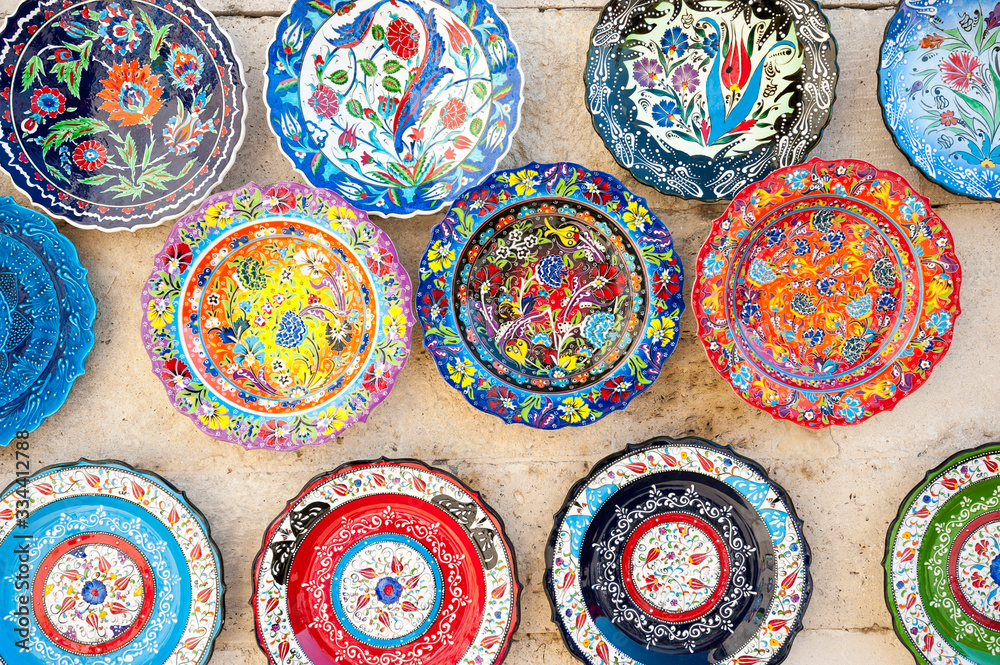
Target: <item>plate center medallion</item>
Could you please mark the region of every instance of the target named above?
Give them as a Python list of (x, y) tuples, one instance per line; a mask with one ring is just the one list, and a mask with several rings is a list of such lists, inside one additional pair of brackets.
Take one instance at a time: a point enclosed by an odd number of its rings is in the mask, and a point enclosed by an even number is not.
[(58, 646), (76, 654), (93, 655), (109, 653), (127, 645), (145, 627), (154, 606), (155, 582), (147, 561), (133, 545), (117, 536), (102, 534), (88, 534), (72, 538), (51, 551), (38, 569), (33, 590), (34, 609), (41, 631)]
[(431, 0), (362, 0), (333, 15), (319, 28), (306, 49), (299, 86), (300, 104), (311, 138), (338, 169), (374, 186), (412, 187), (436, 179), (453, 170), (475, 149), (489, 116), (493, 93), (490, 61), (470, 28), (452, 13)]
[(404, 645), (418, 638), (433, 624), (442, 603), (443, 587), (441, 571), (428, 550), (416, 540), (397, 534), (382, 534), (362, 539), (350, 549), (336, 567), (332, 582), (333, 608), (343, 626), (356, 638), (372, 646), (387, 647)]
[(740, 344), (749, 351), (745, 355), (761, 365), (761, 371), (778, 380), (832, 381), (862, 369), (878, 356), (896, 332), (904, 299), (901, 261), (890, 239), (868, 220), (855, 213), (833, 208), (811, 208), (781, 214), (751, 240), (735, 273), (735, 287), (731, 290)]
[(729, 558), (724, 545), (716, 531), (705, 521), (685, 513), (666, 513), (646, 521), (635, 530), (627, 542), (623, 559), (625, 584), (629, 594), (641, 608), (657, 618), (677, 622), (689, 621), (707, 613), (717, 604), (725, 589), (729, 576)]
[(617, 367), (617, 362), (629, 350), (639, 324), (635, 313), (645, 298), (646, 280), (640, 261), (627, 234), (616, 234), (611, 220), (600, 211), (580, 203), (558, 199), (541, 199), (499, 211), (479, 229), (477, 236), (465, 246), (459, 265), (454, 301), (461, 309), (455, 314), (470, 349), (491, 372), (530, 385), (532, 390), (561, 391), (571, 384), (595, 384)]
[(962, 609), (975, 621), (993, 630), (1000, 630), (1000, 512), (994, 511), (981, 516), (966, 526), (955, 540), (949, 560), (949, 581), (954, 596)]
[(217, 242), (214, 248), (201, 255), (201, 263), (192, 267), (183, 307), (183, 321), (189, 320), (191, 303), (195, 304), (201, 325), (196, 339), (185, 326), (183, 333), (186, 347), (197, 355), (200, 346), (208, 360), (191, 364), (203, 381), (231, 400), (239, 400), (240, 407), (259, 412), (266, 403), (267, 413), (286, 414), (325, 403), (351, 384), (365, 368), (364, 355), (375, 325), (377, 306), (370, 277), (355, 255), (330, 233), (295, 222), (270, 219), (265, 223), (246, 225)]
[(634, 33), (625, 36), (623, 50), (633, 55), (626, 61), (629, 86), (638, 124), (651, 128), (652, 135), (663, 146), (686, 154), (715, 157), (725, 150), (727, 157), (742, 155), (774, 140), (777, 119), (793, 112), (796, 101), (796, 86), (788, 83), (802, 78), (803, 54), (792, 23), (782, 38), (775, 29), (781, 18), (761, 18), (755, 13), (736, 13), (729, 17), (718, 11), (709, 12), (694, 10), (682, 2), (671, 11), (653, 3)]

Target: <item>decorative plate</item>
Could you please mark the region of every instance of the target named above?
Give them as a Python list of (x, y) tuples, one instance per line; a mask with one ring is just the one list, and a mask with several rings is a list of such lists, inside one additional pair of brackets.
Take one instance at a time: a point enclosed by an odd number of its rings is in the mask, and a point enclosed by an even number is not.
[(1000, 36), (1000, 6), (992, 7), (968, 0), (950, 0), (946, 3), (936, 3), (931, 0), (906, 0), (888, 24), (881, 52), (879, 97), (886, 123), (898, 146), (915, 166), (930, 180), (954, 193), (980, 199), (1000, 199), (1000, 140), (997, 136), (1000, 119), (1000, 65), (994, 59)]
[(0, 574), (10, 582), (9, 592), (0, 596), (0, 613), (9, 619), (0, 623), (0, 661), (22, 665), (96, 665), (181, 663), (199, 665), (208, 661), (224, 619), (222, 562), (203, 515), (176, 488), (158, 476), (115, 461), (81, 462), (52, 466), (12, 484), (0, 496)]
[(0, 197), (0, 445), (6, 446), (16, 435), (33, 430), (63, 405), (74, 382), (84, 371), (84, 362), (94, 344), (93, 326), (96, 305), (86, 279), (87, 270), (81, 264), (75, 248), (46, 216), (16, 204), (11, 197)]
[(553, 618), (572, 654), (590, 665), (754, 663), (768, 665), (783, 661), (800, 624), (811, 590), (809, 549), (803, 537), (800, 522), (785, 491), (773, 482), (759, 465), (705, 439), (659, 437), (606, 458), (572, 488), (558, 515), (546, 551), (545, 588), (553, 608)]
[(30, 0), (7, 18), (0, 41), (0, 92), (10, 107), (0, 118), (0, 164), (34, 203), (77, 226), (111, 231), (152, 226), (179, 215), (204, 198), (222, 180), (242, 142), (246, 107), (242, 67), (233, 51), (230, 38), (195, 0), (84, 0)]
[(504, 660), (519, 619), (519, 585), (513, 551), (499, 516), (456, 477), (413, 460), (382, 460), (350, 463), (313, 479), (272, 524), (254, 564), (254, 596), (252, 600), (259, 643), (272, 665), (307, 665), (336, 662), (354, 665), (495, 665)]
[(506, 153), (520, 117), (522, 80), (517, 51), (506, 24), (488, 0), (342, 0), (333, 7), (319, 0), (296, 0), (280, 20), (269, 53), (265, 99), (270, 111), (271, 126), (291, 163), (314, 185), (333, 189), (359, 208), (382, 215), (408, 216), (435, 211), (450, 203), (461, 190), (482, 180)]
[(648, 210), (644, 199), (631, 193), (615, 177), (568, 163), (546, 165), (532, 163), (520, 169), (499, 172), (461, 196), (435, 228), (419, 269), (420, 281), (414, 303), (424, 331), (424, 341), (443, 377), (477, 408), (506, 420), (545, 429), (592, 423), (626, 404), (654, 381), (677, 343), (677, 323), (683, 310), (683, 269), (666, 226)]
[(589, 109), (598, 132), (617, 161), (641, 181), (671, 195), (708, 200), (731, 198), (744, 187), (780, 167), (801, 163), (816, 144), (829, 119), (838, 78), (837, 47), (825, 15), (814, 0), (727, 0), (719, 4), (698, 0), (611, 0), (603, 11), (592, 36), (585, 73)]
[(242, 189), (218, 194), (178, 222), (156, 260), (156, 265), (144, 289), (142, 335), (153, 364), (174, 406), (210, 436), (252, 448), (288, 451), (333, 440), (354, 422), (361, 422), (387, 396), (409, 353), (411, 284), (388, 236), (338, 195), (292, 183), (261, 187), (251, 182)]
[(899, 400), (923, 384), (951, 344), (953, 323), (959, 314), (960, 267), (949, 230), (924, 198), (899, 175), (856, 160), (823, 161), (814, 159), (804, 165), (782, 169), (742, 191), (715, 223), (697, 259), (697, 279), (691, 296), (700, 334), (712, 364), (746, 402), (775, 416), (811, 428), (858, 423), (883, 410), (891, 410)]
[(996, 662), (996, 644), (1000, 638), (1000, 540), (1000, 444), (993, 443), (956, 454), (926, 476), (901, 504), (898, 516), (888, 530), (885, 561), (886, 600), (897, 635), (919, 664), (971, 665)]

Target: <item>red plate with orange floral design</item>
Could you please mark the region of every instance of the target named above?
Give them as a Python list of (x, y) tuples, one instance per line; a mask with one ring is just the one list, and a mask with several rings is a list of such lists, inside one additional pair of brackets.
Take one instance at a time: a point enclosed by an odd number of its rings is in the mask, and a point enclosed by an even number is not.
[(782, 169), (742, 191), (715, 224), (699, 255), (692, 299), (701, 337), (713, 365), (745, 401), (778, 417), (811, 428), (858, 423), (895, 404), (922, 384), (950, 346), (954, 321), (960, 312), (959, 293), (961, 270), (948, 228), (923, 197), (900, 176), (858, 160), (814, 161)]

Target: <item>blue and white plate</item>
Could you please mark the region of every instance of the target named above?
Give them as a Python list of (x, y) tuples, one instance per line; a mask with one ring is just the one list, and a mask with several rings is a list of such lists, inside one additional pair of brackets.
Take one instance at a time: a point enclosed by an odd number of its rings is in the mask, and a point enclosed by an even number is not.
[(95, 302), (86, 279), (87, 270), (81, 264), (74, 246), (45, 215), (20, 206), (7, 196), (0, 199), (0, 445), (7, 445), (18, 433), (31, 431), (62, 406), (75, 379), (84, 372), (84, 361), (93, 346), (93, 324), (95, 316)]
[(0, 496), (0, 577), (10, 581), (0, 601), (0, 661), (22, 665), (160, 665), (164, 663), (204, 664), (209, 659), (224, 616), (222, 563), (204, 516), (186, 500), (185, 496), (162, 478), (116, 461), (80, 462), (49, 467), (8, 487)]
[(946, 3), (918, 0), (903, 2), (886, 27), (879, 69), (879, 96), (886, 123), (898, 146), (908, 158), (927, 178), (951, 192), (982, 200), (1000, 199), (1000, 65), (995, 58), (1000, 38), (1000, 4), (992, 6), (969, 0), (951, 0)]
[(270, 110), (270, 123), (287, 157), (313, 185), (333, 190), (358, 208), (378, 214), (406, 216), (434, 211), (452, 202), (458, 193), (488, 175), (507, 151), (519, 120), (523, 77), (518, 65), (518, 53), (504, 20), (487, 0), (344, 0), (331, 5), (319, 0), (296, 0), (279, 22), (269, 53), (265, 101)]

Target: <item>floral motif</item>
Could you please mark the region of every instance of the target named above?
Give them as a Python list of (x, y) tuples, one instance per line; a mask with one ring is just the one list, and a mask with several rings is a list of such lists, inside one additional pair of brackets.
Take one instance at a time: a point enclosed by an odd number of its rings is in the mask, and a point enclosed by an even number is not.
[[(399, 665), (422, 665), (430, 652), (441, 662), (495, 665), (503, 660), (519, 617), (517, 600), (521, 587), (515, 574), (512, 549), (496, 516), (482, 500), (450, 475), (417, 462), (351, 462), (309, 484), (272, 524), (254, 567), (254, 617), (260, 643), (272, 665), (308, 665), (324, 660), (323, 654), (350, 652), (357, 665), (380, 665), (390, 660)], [(287, 575), (291, 558), (310, 568), (309, 577), (302, 586)], [(349, 529), (334, 527), (349, 519)], [(289, 606), (299, 606), (301, 611), (289, 612)]]
[[(731, 382), (739, 395), (755, 406), (807, 427), (857, 423), (892, 405), (927, 379), (931, 366), (949, 347), (951, 332), (933, 327), (937, 314), (957, 315), (960, 272), (949, 232), (924, 199), (896, 174), (876, 170), (859, 161), (824, 162), (814, 159), (802, 167), (784, 169), (743, 191), (719, 220), (699, 256), (699, 276), (693, 296), (701, 336), (714, 367)], [(718, 265), (719, 256), (741, 276), (735, 277)], [(878, 224), (864, 220), (889, 219)]]
[[(593, 422), (610, 410), (624, 407), (632, 396), (650, 384), (656, 374), (638, 370), (659, 365), (676, 342), (675, 319), (681, 314), (680, 289), (661, 287), (653, 297), (649, 296), (651, 275), (680, 285), (681, 275), (666, 229), (612, 177), (568, 164), (530, 165), (526, 169), (498, 173), (489, 186), (501, 204), (490, 217), (473, 215), (484, 195), (475, 189), (458, 201), (434, 233), (422, 263), (418, 313), (425, 327), (425, 342), (443, 374), (478, 407), (496, 413), (507, 421), (548, 428)], [(612, 397), (602, 397), (601, 384), (617, 375), (626, 377)], [(497, 393), (497, 385), (515, 389), (519, 404), (512, 408), (510, 395)], [(633, 364), (634, 353), (647, 358), (651, 352), (657, 360)], [(646, 241), (659, 249), (641, 253), (638, 248)], [(647, 327), (642, 327), (648, 306), (651, 318)]]
[(216, 184), (234, 156), (232, 149), (242, 138), (243, 88), (238, 65), (225, 37), (204, 11), (181, 0), (170, 8), (124, 0), (112, 2), (85, 0), (68, 8), (56, 0), (42, 0), (33, 13), (9, 21), (4, 39), (20, 44), (17, 61), (0, 68), (3, 85), (15, 92), (10, 114), (0, 120), (1, 134), (18, 147), (4, 166), (37, 203), (77, 224), (107, 228), (128, 228), (151, 225), (182, 212)]
[[(1000, 119), (1000, 89), (995, 83), (1000, 71), (995, 55), (998, 34), (995, 23), (1000, 11), (963, 0), (940, 8), (926, 16), (913, 8), (902, 6), (890, 23), (889, 33), (900, 36), (888, 39), (882, 50), (880, 97), (888, 124), (901, 148), (928, 178), (952, 191), (982, 199), (991, 199), (1000, 195), (1000, 142), (997, 138)], [(934, 32), (913, 32), (925, 28)]]
[[(689, 0), (676, 0), (667, 6), (614, 0), (605, 7), (591, 42), (585, 76), (590, 109), (599, 133), (617, 160), (642, 180), (669, 194), (706, 199), (731, 198), (738, 190), (786, 162), (773, 147), (784, 136), (794, 136), (796, 155), (806, 154), (827, 121), (837, 76), (834, 64), (836, 49), (825, 18), (816, 3), (792, 4), (768, 1), (762, 7), (738, 0), (716, 6)], [(802, 25), (820, 26), (815, 31), (801, 32)]]
[(489, 5), (466, 0), (444, 7), (432, 0), (362, 0), (345, 4), (331, 15), (305, 0), (299, 0), (278, 28), (282, 38), (271, 47), (267, 99), (272, 112), (272, 125), (297, 167), (314, 182), (343, 192), (356, 206), (385, 213), (406, 213), (436, 209), (454, 198), (460, 190), (488, 172), (506, 149), (511, 128), (516, 126), (521, 79), (505, 25)]
[(386, 396), (407, 355), (409, 323), (402, 307), (408, 286), (390, 243), (378, 229), (333, 195), (284, 182), (264, 189), (251, 184), (245, 189), (212, 197), (197, 213), (181, 221), (168, 242), (146, 288), (150, 320), (145, 335), (155, 367), (186, 356), (204, 360), (185, 368), (190, 374), (177, 386), (173, 370), (162, 375), (177, 408), (197, 419), (211, 435), (248, 446), (288, 450), (334, 438)]

